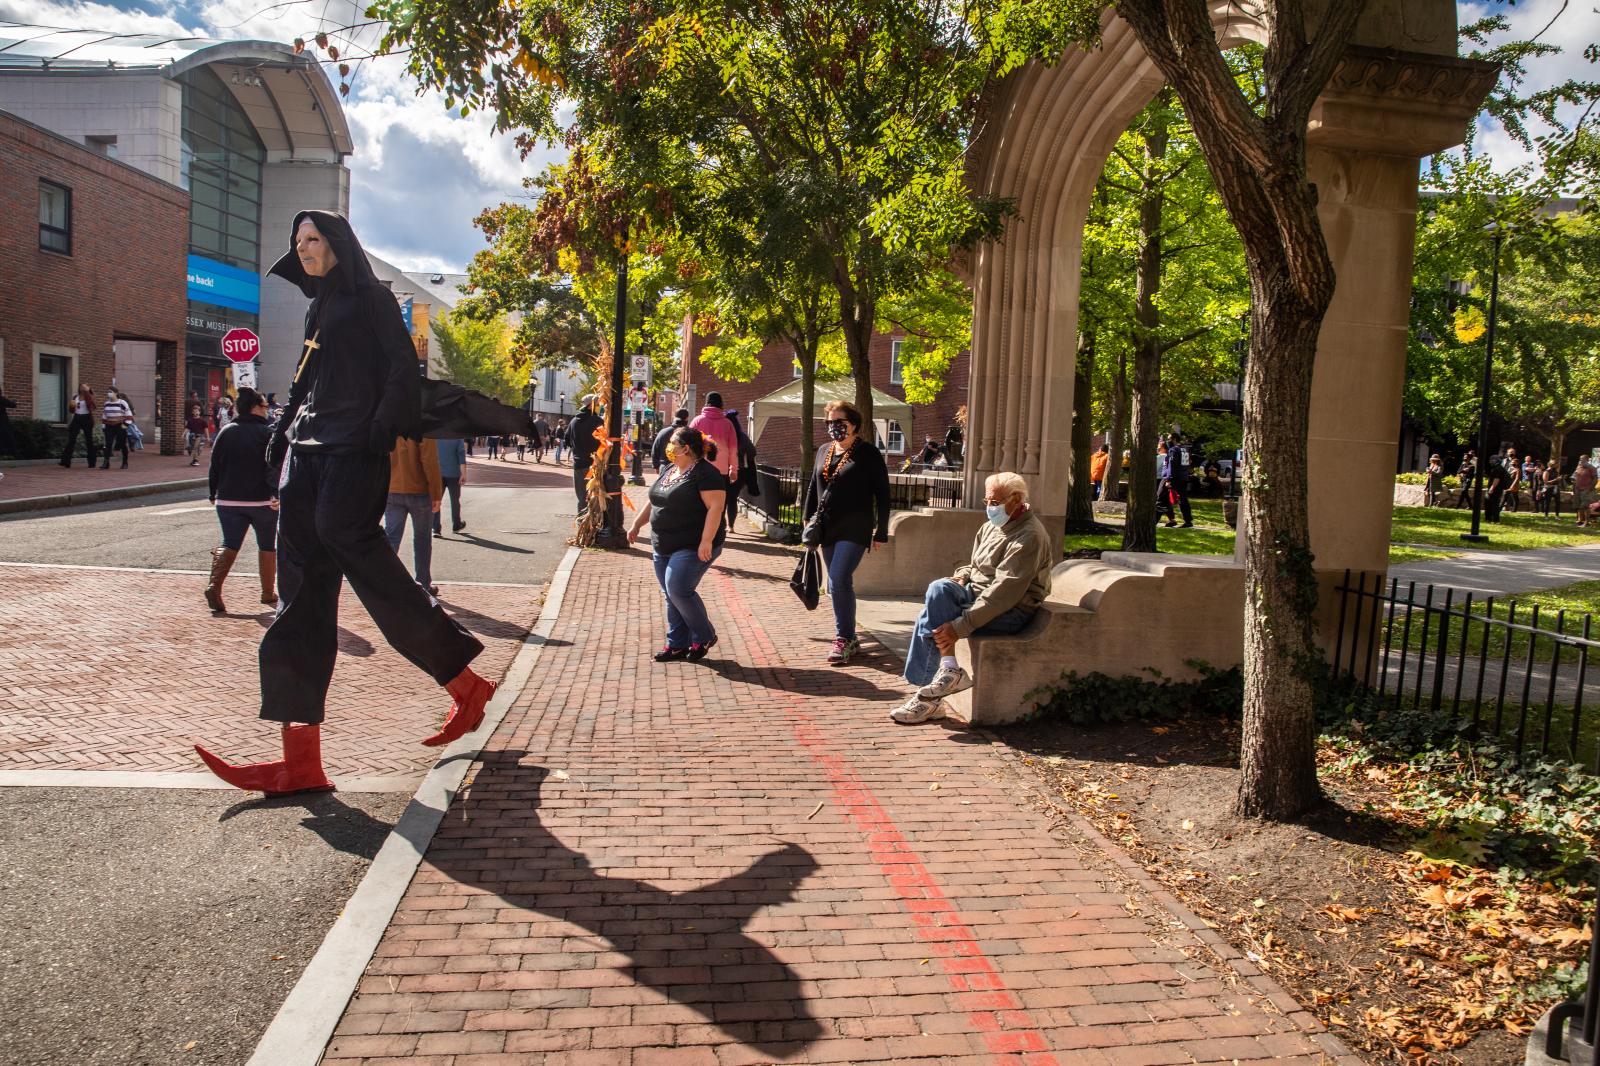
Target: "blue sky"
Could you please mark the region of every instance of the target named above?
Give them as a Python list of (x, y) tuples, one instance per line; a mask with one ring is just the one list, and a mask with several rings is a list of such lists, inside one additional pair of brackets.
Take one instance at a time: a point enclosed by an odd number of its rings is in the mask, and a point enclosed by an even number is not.
[[(492, 135), (487, 115), (458, 116), (435, 95), (419, 96), (398, 59), (382, 59), (360, 66), (345, 106), (357, 149), (348, 162), (352, 173), (351, 216), (365, 244), (376, 254), (407, 269), (460, 271), (484, 242), (471, 220), (484, 208), (524, 195), (523, 179), (539, 172), (556, 151), (521, 160), (510, 138)], [(181, 3), (158, 0), (0, 0), (0, 19), (30, 24), (144, 32), (287, 41), (360, 20), (359, 5), (351, 0), (187, 0)], [(1562, 12), (1547, 40), (1566, 46), (1566, 54), (1540, 63), (1532, 79), (1536, 85), (1550, 85), (1569, 77), (1600, 78), (1581, 54), (1586, 43), (1600, 41), (1600, 14), (1590, 0), (1524, 0), (1512, 7), (1498, 0), (1460, 4), (1460, 21), (1468, 22), (1490, 11), (1503, 11), (1512, 19), (1514, 36), (1529, 36)], [(1477, 148), (1507, 167), (1525, 160), (1524, 153), (1498, 129), (1482, 129)], [(375, 30), (356, 44), (374, 45)]]
[[(461, 271), (484, 242), (471, 221), (484, 208), (525, 195), (522, 180), (541, 170), (551, 155), (533, 156), (522, 162), (510, 137), (493, 135), (488, 116), (459, 117), (436, 95), (418, 96), (399, 59), (384, 59), (358, 65), (345, 106), (356, 149), (347, 162), (351, 171), (351, 217), (365, 245), (375, 254), (406, 269)], [(358, 7), (349, 0), (322, 0), (277, 4), (275, 0), (190, 0), (185, 3), (52, 0), (0, 0), (0, 19), (28, 24), (89, 28), (101, 30), (286, 41), (312, 37), (318, 29), (358, 22)], [(376, 41), (373, 31), (350, 53), (361, 54)]]

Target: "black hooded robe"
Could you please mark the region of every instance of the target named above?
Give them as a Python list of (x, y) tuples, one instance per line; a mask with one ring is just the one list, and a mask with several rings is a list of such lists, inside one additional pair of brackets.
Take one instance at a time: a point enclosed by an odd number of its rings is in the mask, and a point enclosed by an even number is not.
[[(392, 294), (378, 281), (346, 218), (327, 211), (303, 211), (294, 218), (290, 251), (270, 269), (313, 297), (304, 335), (318, 345), (306, 348), (268, 453), (271, 467), (288, 458), (279, 494), (279, 612), (259, 645), (263, 718), (281, 723), (320, 724), (337, 654), (337, 610), (342, 581), (346, 578), (388, 643), (442, 686), (461, 673), (482, 650), (482, 644), (458, 624), (412, 579), (384, 536), (381, 524), (388, 489), (390, 452), (398, 435), (421, 438), (422, 415), (416, 354)], [(339, 263), (333, 273), (320, 279), (307, 276), (293, 248), (293, 234), (309, 218), (333, 249)]]

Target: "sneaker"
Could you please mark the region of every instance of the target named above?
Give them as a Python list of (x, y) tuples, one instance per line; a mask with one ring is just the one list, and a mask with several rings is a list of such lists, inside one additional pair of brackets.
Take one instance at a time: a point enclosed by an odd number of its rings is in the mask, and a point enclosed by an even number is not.
[(942, 699), (924, 700), (918, 695), (913, 695), (903, 704), (891, 712), (890, 719), (899, 724), (918, 724), (947, 716), (948, 706)]
[(674, 648), (670, 646), (664, 646), (653, 657), (655, 661), (660, 662), (678, 661), (686, 658), (690, 652), (688, 648)]
[(924, 700), (940, 700), (952, 694), (971, 688), (973, 684), (971, 677), (963, 668), (942, 666), (929, 684), (922, 686), (916, 694)]
[(703, 644), (699, 643), (692, 643), (684, 656), (691, 661), (698, 661), (704, 658), (711, 648), (718, 643), (718, 637), (714, 634), (709, 641)]
[(827, 661), (830, 665), (845, 665), (860, 648), (859, 640), (855, 638), (847, 639), (837, 638), (833, 641)]

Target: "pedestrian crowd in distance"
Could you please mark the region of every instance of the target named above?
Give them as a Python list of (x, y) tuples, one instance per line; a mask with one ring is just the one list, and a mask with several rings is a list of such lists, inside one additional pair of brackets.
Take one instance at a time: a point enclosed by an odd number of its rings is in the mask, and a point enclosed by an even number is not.
[[(1530, 453), (1519, 457), (1514, 445), (1504, 445), (1500, 451), (1490, 454), (1482, 472), (1482, 504), (1484, 520), (1499, 523), (1503, 512), (1526, 509), (1548, 517), (1561, 517), (1563, 501), (1569, 504), (1579, 527), (1600, 522), (1600, 495), (1596, 492), (1597, 471), (1593, 459), (1584, 453), (1569, 472), (1561, 455), (1542, 461)], [(1432, 454), (1426, 469), (1426, 504), (1459, 509), (1474, 507), (1478, 492), (1479, 463), (1475, 448), (1465, 452), (1456, 473), (1458, 482), (1454, 490), (1445, 488), (1446, 469), (1439, 453)]]

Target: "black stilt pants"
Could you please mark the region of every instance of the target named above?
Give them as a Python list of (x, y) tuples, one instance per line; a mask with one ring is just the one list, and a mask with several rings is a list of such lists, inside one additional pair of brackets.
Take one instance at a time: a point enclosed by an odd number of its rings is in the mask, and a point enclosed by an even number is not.
[(378, 454), (292, 453), (280, 495), (278, 559), (279, 612), (260, 644), (261, 718), (279, 722), (313, 724), (322, 722), (337, 653), (337, 613), (342, 580), (346, 579), (390, 645), (442, 686), (455, 677), (484, 649), (481, 643), (457, 623), (411, 577), (388, 543), (381, 525), (389, 481), (389, 458)]

